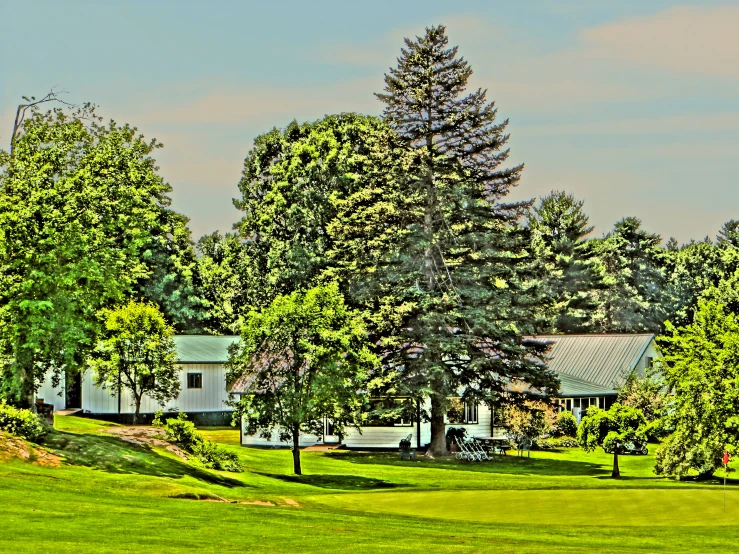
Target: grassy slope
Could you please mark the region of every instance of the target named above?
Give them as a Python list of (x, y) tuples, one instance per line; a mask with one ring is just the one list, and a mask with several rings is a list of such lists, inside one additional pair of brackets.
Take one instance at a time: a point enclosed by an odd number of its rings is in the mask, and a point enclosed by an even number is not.
[[(0, 463), (0, 552), (132, 552), (241, 551), (253, 547), (265, 552), (294, 551), (416, 551), (432, 548), (436, 551), (568, 552), (577, 551), (630, 552), (733, 551), (739, 534), (739, 492), (730, 487), (724, 516), (722, 491), (714, 484), (674, 483), (651, 475), (651, 457), (624, 457), (621, 465), (625, 480), (608, 480), (610, 457), (600, 454), (587, 455), (578, 450), (555, 453), (534, 453), (532, 459), (504, 458), (482, 465), (439, 462), (400, 463), (394, 454), (304, 453), (305, 477), (290, 476), (291, 457), (287, 451), (239, 448), (237, 430), (210, 430), (206, 435), (238, 452), (248, 471), (237, 475), (202, 470), (183, 463), (169, 453), (132, 446), (102, 432), (104, 423), (70, 417), (57, 420), (62, 431), (50, 441), (67, 459), (62, 468), (45, 468), (22, 462)], [(174, 499), (181, 495), (224, 498), (237, 501), (272, 501), (276, 507)], [(288, 507), (286, 499), (297, 501), (302, 508)]]

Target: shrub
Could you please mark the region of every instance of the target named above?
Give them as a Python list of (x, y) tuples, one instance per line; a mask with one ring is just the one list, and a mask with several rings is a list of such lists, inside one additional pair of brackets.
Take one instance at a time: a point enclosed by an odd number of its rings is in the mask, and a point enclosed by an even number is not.
[(22, 438), (30, 440), (35, 442), (41, 439), (47, 432), (47, 428), (36, 414), (26, 409), (19, 409), (6, 404), (5, 401), (0, 401), (0, 430), (4, 431)]
[(577, 441), (574, 437), (564, 436), (563, 437), (555, 438), (542, 439), (537, 442), (537, 446), (541, 449), (548, 450), (546, 449), (574, 448), (579, 446)]
[(465, 440), (467, 435), (467, 430), (463, 427), (455, 428), (457, 427), (451, 427), (447, 429), (446, 436), (446, 440), (448, 450), (452, 444), (458, 443)]
[(236, 454), (228, 451), (206, 439), (196, 430), (193, 422), (189, 421), (184, 413), (180, 413), (178, 417), (167, 420), (163, 427), (166, 432), (167, 439), (173, 442), (189, 453), (193, 454), (206, 468), (234, 472), (242, 472), (243, 470)]
[(577, 434), (578, 425), (575, 416), (568, 410), (564, 410), (558, 414), (555, 424), (556, 435), (559, 436), (575, 437)]

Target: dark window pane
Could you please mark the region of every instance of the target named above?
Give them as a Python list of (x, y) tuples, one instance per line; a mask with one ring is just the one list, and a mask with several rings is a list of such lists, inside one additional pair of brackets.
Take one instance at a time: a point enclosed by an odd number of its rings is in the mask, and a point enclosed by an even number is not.
[(198, 389), (202, 388), (202, 373), (187, 373), (187, 389)]

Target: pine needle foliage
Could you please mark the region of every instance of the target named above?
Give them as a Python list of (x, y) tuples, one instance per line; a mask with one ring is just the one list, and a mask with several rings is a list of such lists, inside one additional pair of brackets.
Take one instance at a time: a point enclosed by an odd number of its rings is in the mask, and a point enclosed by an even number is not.
[(545, 351), (545, 345), (522, 338), (533, 330), (534, 306), (539, 300), (539, 266), (532, 256), (529, 231), (517, 222), (530, 203), (500, 203), (501, 199), (519, 182), (523, 165), (507, 166), (507, 120), (496, 123), (497, 109), (481, 89), (465, 94), (472, 69), (453, 47), (449, 48), (444, 26), (426, 28), (424, 36), (406, 40), (397, 64), (385, 77), (385, 90), (376, 96), (385, 104), (384, 117), (406, 150), (391, 181), (404, 205), (392, 260), (386, 265), (385, 278), (404, 321), (385, 342), (388, 348), (386, 361), (398, 369), (408, 394), (431, 398), (432, 455), (445, 453), (444, 416), (449, 397), (463, 391), (466, 400), (495, 404), (507, 397), (525, 398), (526, 392), (511, 393), (511, 384), (523, 379), (542, 392), (555, 386), (555, 379), (537, 361)]

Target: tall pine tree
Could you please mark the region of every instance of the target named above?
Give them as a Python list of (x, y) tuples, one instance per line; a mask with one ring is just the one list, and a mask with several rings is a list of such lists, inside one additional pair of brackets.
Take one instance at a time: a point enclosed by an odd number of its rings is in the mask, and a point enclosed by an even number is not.
[(483, 89), (464, 95), (472, 71), (467, 62), (457, 55), (457, 47), (449, 48), (444, 26), (427, 28), (424, 36), (406, 40), (397, 66), (385, 78), (385, 92), (376, 96), (385, 103), (384, 117), (403, 142), (407, 153), (398, 186), (403, 187), (404, 217), (397, 235), (396, 252), (384, 275), (403, 314), (403, 322), (387, 340), (387, 363), (399, 370), (399, 383), (412, 395), (430, 397), (431, 444), (428, 452), (433, 455), (445, 454), (445, 413), (451, 396), (463, 395), (465, 400), (493, 405), (510, 399), (521, 400), (528, 393), (512, 391), (511, 383), (526, 382), (544, 392), (553, 390), (557, 382), (540, 361), (547, 346), (523, 337), (533, 331), (534, 305), (539, 299), (537, 265), (530, 250), (530, 232), (517, 222), (530, 203), (503, 204), (499, 202), (519, 180), (523, 165), (506, 168), (507, 121), (496, 123), (496, 109)]
[(588, 251), (585, 238), (593, 229), (583, 209), (583, 202), (572, 195), (561, 191), (553, 191), (542, 198), (529, 217), (529, 224), (534, 236), (534, 245), (537, 256), (546, 266), (547, 274), (544, 280), (545, 302), (541, 304), (542, 320), (539, 325), (540, 332), (578, 333), (594, 331), (595, 323), (594, 318), (598, 305), (598, 292), (605, 288), (603, 267)]

